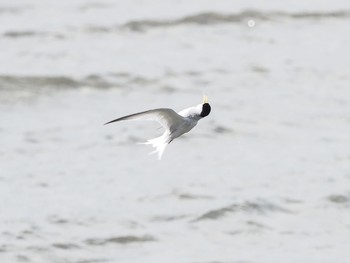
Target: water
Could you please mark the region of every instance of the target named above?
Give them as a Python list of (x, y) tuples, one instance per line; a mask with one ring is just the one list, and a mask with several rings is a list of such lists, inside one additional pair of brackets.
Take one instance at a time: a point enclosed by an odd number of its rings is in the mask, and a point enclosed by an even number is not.
[[(250, 1), (167, 1), (50, 1), (45, 4), (35, 1), (0, 3), (0, 137), (0, 262), (80, 262), (161, 262), (222, 263), (245, 262), (347, 262), (349, 257), (350, 155), (349, 83), (350, 9), (346, 1), (297, 2), (293, 5), (276, 1), (268, 1), (261, 4)], [(208, 94), (212, 112), (189, 134), (170, 143), (161, 161), (148, 153), (153, 149), (137, 144), (155, 136), (158, 126), (145, 122), (126, 122), (108, 126), (101, 125), (114, 118), (150, 108), (169, 107), (178, 110), (200, 103), (203, 93)]]

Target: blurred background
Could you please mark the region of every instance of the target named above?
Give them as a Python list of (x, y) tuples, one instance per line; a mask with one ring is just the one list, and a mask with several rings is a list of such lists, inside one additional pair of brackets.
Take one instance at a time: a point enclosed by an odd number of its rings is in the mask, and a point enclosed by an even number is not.
[[(138, 0), (120, 1), (104, 0), (24, 1), (0, 1), (0, 262), (59, 263), (142, 262), (157, 263), (348, 262), (350, 255), (350, 100), (350, 3), (346, 0), (292, 1), (215, 0)], [(138, 144), (161, 132), (156, 124), (145, 122), (124, 122), (103, 126), (106, 121), (128, 114), (153, 108), (168, 107), (177, 111), (201, 103), (203, 93), (208, 95), (213, 112), (187, 135), (176, 140), (168, 146), (161, 161), (149, 153), (152, 148)]]

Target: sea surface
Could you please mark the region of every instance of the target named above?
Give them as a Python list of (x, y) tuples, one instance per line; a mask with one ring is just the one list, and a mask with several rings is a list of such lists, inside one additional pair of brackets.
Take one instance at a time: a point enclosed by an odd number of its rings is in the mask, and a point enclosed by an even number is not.
[[(291, 1), (132, 0), (124, 1), (100, 0), (24, 1), (0, 1), (0, 262), (71, 263), (258, 263), (284, 262), (289, 263), (350, 262), (350, 4), (349, 0)], [(153, 108), (168, 107), (178, 111), (201, 103), (203, 93), (208, 95), (212, 110), (190, 133), (172, 142), (167, 148), (160, 162), (149, 147), (137, 144), (161, 134), (157, 124), (146, 122), (123, 122), (102, 126), (105, 122), (124, 115)]]

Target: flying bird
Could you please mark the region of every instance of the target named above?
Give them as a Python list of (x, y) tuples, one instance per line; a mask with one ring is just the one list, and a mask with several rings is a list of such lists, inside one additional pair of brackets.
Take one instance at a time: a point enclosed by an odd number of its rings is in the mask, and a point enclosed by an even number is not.
[(115, 122), (126, 120), (149, 120), (156, 121), (161, 124), (165, 131), (161, 136), (156, 138), (147, 140), (148, 141), (142, 144), (148, 144), (156, 149), (150, 153), (157, 153), (159, 161), (162, 156), (167, 145), (175, 139), (184, 134), (188, 132), (197, 125), (198, 121), (203, 118), (209, 115), (211, 110), (211, 106), (209, 105), (207, 96), (204, 96), (202, 103), (196, 106), (190, 107), (183, 110), (177, 113), (173, 110), (169, 108), (161, 108), (149, 110), (129, 115), (115, 119), (104, 124), (104, 125), (109, 124)]

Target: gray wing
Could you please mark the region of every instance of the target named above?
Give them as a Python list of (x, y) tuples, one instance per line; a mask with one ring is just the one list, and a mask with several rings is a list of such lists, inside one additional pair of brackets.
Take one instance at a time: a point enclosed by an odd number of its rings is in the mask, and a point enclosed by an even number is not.
[(178, 126), (185, 121), (185, 119), (174, 111), (174, 110), (166, 108), (158, 108), (160, 109), (155, 109), (137, 113), (129, 115), (119, 118), (115, 119), (104, 124), (104, 125), (115, 122), (125, 120), (150, 120), (159, 122), (165, 129), (171, 133), (175, 131)]

